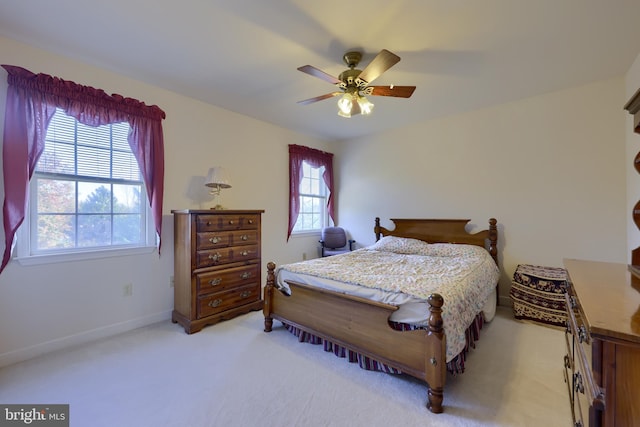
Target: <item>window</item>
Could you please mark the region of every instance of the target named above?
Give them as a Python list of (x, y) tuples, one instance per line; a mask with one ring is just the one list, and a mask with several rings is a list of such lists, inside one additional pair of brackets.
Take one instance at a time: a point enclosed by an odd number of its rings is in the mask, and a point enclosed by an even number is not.
[(333, 179), (333, 154), (307, 147), (289, 144), (289, 187), (290, 191), (289, 204), (289, 219), (287, 241), (293, 232), (318, 231), (324, 226), (328, 224), (329, 219), (335, 222), (333, 202), (334, 198)]
[(144, 185), (139, 168), (128, 142), (129, 124), (124, 122), (92, 127), (80, 123), (57, 108), (46, 132), (44, 149), (36, 165), (30, 184), (30, 200), (28, 222), (28, 239), (22, 237), (21, 244), (27, 243), (28, 248), (18, 248), (21, 256), (53, 254), (102, 249), (146, 246), (155, 243), (149, 241), (147, 199)]
[(325, 169), (324, 166), (316, 168), (304, 161), (302, 165), (303, 176), (300, 185), (300, 209), (297, 220), (293, 229), (293, 233), (313, 231), (319, 231), (324, 227), (328, 225), (327, 220), (327, 187), (322, 178)]
[[(162, 122), (166, 114), (156, 105), (149, 106), (138, 100), (116, 94), (108, 95), (105, 91), (41, 73), (35, 74), (21, 67), (3, 64), (2, 68), (7, 71), (7, 92), (3, 146), (4, 192), (3, 224), (5, 232), (5, 248), (0, 267), (1, 273), (11, 260), (16, 234), (19, 227), (27, 232), (21, 232), (19, 256), (31, 254), (23, 250), (29, 246), (30, 239), (23, 236), (31, 230), (27, 196), (33, 193), (37, 195), (39, 186), (49, 184), (61, 185), (66, 191), (61, 194), (63, 198), (74, 191), (64, 208), (51, 206), (51, 199), (30, 201), (51, 221), (55, 215), (75, 220), (70, 228), (61, 230), (51, 227), (51, 232), (68, 233), (75, 233), (73, 240), (76, 248), (83, 244), (82, 238), (77, 242), (83, 225), (81, 219), (103, 214), (103, 237), (94, 239), (92, 244), (104, 245), (108, 221), (110, 246), (124, 236), (113, 232), (120, 226), (119, 221), (125, 217), (148, 216), (155, 230), (157, 248), (160, 255), (164, 180), (164, 150)], [(84, 170), (87, 152), (106, 153), (94, 139), (93, 145), (85, 141), (81, 144), (80, 131), (74, 127), (74, 147), (68, 159), (73, 158), (74, 165), (46, 164), (40, 172), (49, 174), (39, 178), (34, 192), (30, 186), (46, 144), (47, 129), (58, 108), (82, 124), (92, 127), (109, 126), (109, 177), (86, 172), (104, 166), (99, 159)], [(118, 175), (119, 154), (113, 141), (112, 134), (119, 123), (128, 123), (129, 128), (127, 140), (140, 168), (149, 204), (149, 215), (141, 209), (137, 211), (128, 204), (123, 208), (114, 202), (114, 197), (120, 193), (118, 185), (127, 186), (140, 181)], [(87, 206), (82, 206), (84, 191), (81, 187), (82, 182), (96, 185), (92, 192), (103, 184), (109, 192), (109, 211), (94, 212)], [(62, 236), (57, 239), (43, 240), (43, 247), (56, 246), (60, 241), (64, 247), (69, 241)], [(138, 197), (143, 198), (140, 190)]]

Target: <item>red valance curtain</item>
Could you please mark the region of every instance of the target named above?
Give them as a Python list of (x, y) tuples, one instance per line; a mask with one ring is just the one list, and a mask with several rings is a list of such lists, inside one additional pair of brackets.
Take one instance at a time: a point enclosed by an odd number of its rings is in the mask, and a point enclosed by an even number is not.
[(333, 154), (319, 150), (294, 144), (289, 144), (290, 186), (289, 217), (287, 240), (288, 242), (298, 217), (300, 209), (300, 186), (303, 176), (302, 163), (306, 161), (310, 165), (315, 168), (324, 166), (323, 179), (329, 190), (329, 195), (327, 203), (328, 214), (335, 223), (333, 193), (334, 195), (333, 180)]
[(141, 170), (149, 199), (156, 231), (160, 240), (161, 232), (164, 174), (164, 157), (163, 134), (161, 120), (165, 118), (165, 113), (157, 106), (148, 106), (139, 101), (114, 94), (109, 96), (104, 91), (40, 73), (36, 74), (17, 66), (1, 65), (8, 73), (8, 85), (3, 141), (3, 166), (5, 197), (3, 209), (3, 219), (5, 235), (5, 249), (0, 269), (0, 273), (10, 260), (15, 233), (25, 217), (29, 183), (38, 160), (44, 149), (46, 131), (56, 108), (60, 108), (83, 124), (97, 126), (127, 121), (130, 126), (128, 141)]

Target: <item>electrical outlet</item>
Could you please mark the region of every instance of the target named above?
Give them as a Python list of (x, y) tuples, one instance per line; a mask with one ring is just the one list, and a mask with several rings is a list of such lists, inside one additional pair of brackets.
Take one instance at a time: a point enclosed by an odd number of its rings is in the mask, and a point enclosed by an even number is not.
[(170, 288), (174, 288), (174, 277), (172, 274), (169, 279), (169, 284)]
[(128, 283), (123, 286), (123, 295), (124, 297), (128, 297), (132, 296), (133, 292), (133, 285), (132, 283)]

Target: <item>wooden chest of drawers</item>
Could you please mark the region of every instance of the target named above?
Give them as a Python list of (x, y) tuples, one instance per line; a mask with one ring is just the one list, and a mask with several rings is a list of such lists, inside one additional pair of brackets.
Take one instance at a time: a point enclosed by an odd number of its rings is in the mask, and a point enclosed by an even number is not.
[(174, 309), (172, 315), (172, 322), (181, 324), (187, 333), (198, 332), (205, 326), (254, 310), (262, 310), (263, 303), (261, 296), (261, 218), (262, 210), (174, 210), (174, 255), (175, 259), (174, 274)]
[(565, 373), (575, 425), (581, 427), (640, 426), (640, 291), (639, 280), (631, 274), (626, 264), (622, 264), (566, 259), (564, 263), (569, 275), (570, 283), (567, 296), (568, 325), (567, 330), (567, 354), (564, 361)]

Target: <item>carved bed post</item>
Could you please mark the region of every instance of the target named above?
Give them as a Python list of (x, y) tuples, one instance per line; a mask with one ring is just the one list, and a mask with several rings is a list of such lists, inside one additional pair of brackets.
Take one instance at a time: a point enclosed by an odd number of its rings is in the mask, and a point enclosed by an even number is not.
[(443, 413), (443, 394), (446, 376), (446, 339), (444, 333), (442, 314), (442, 307), (444, 303), (444, 298), (439, 294), (435, 293), (430, 295), (428, 299), (430, 314), (428, 322), (427, 345), (427, 351), (426, 370), (428, 382), (428, 397), (427, 408), (434, 413)]
[(379, 241), (381, 232), (380, 229), (380, 218), (376, 216), (375, 221), (374, 232), (376, 236), (376, 241)]
[(493, 258), (498, 266), (497, 251), (497, 243), (498, 237), (497, 224), (497, 220), (494, 218), (490, 218), (489, 223), (489, 241), (490, 239), (489, 252)]
[(264, 304), (263, 308), (264, 320), (264, 332), (272, 332), (273, 319), (271, 316), (271, 307), (273, 295), (275, 288), (275, 275), (274, 271), (276, 266), (272, 261), (267, 264), (267, 276), (266, 285), (264, 289)]

